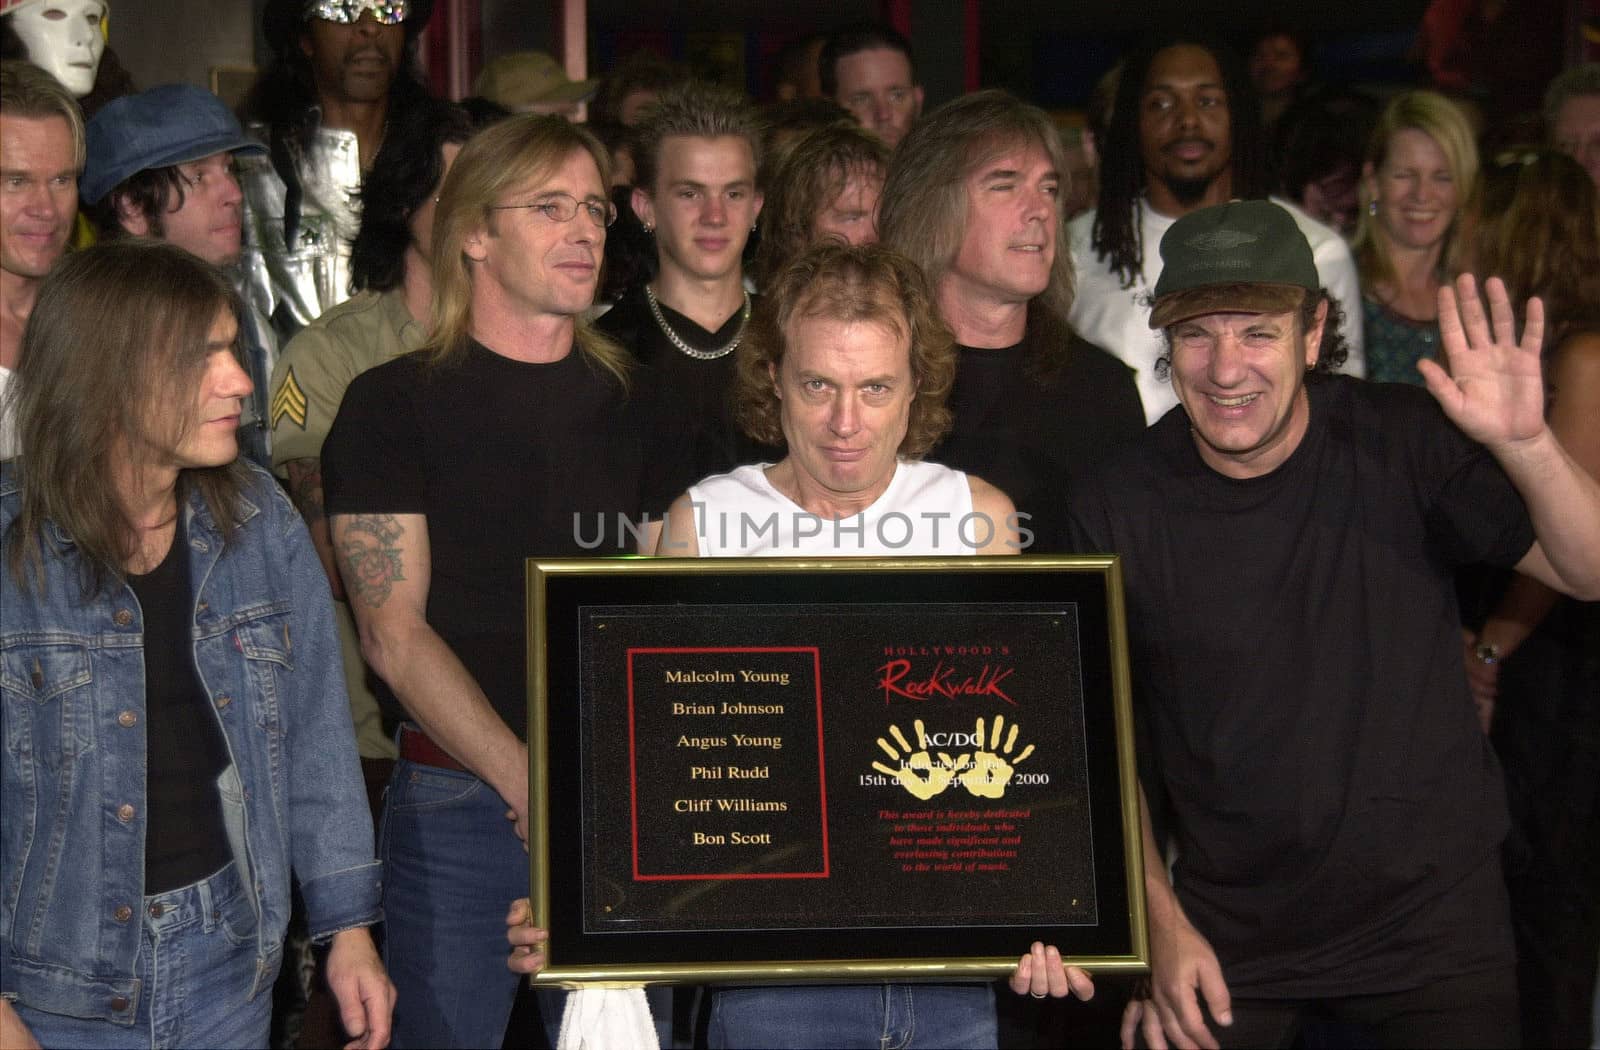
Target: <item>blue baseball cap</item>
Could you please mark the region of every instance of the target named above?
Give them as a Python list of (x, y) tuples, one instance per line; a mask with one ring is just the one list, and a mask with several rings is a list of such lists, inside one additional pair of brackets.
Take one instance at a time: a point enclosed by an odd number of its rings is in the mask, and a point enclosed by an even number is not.
[(85, 204), (96, 204), (127, 178), (139, 172), (198, 160), (220, 152), (266, 154), (266, 146), (246, 136), (237, 119), (214, 94), (190, 84), (168, 84), (116, 99), (104, 106), (86, 125), (87, 161), (79, 185), (79, 197)]

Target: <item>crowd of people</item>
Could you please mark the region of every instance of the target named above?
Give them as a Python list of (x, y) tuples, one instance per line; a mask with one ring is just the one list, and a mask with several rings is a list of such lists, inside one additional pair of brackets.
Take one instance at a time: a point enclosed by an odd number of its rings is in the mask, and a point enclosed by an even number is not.
[[(782, 55), (779, 100), (766, 107), (649, 54), (581, 83), (536, 52), (497, 58), (463, 103), (431, 95), (414, 63), (430, 0), (266, 0), (261, 34), (274, 55), (237, 115), (206, 90), (175, 83), (134, 91), (104, 45), (105, 0), (4, 0), (0, 17), (0, 1041), (6, 1046), (233, 1046), (298, 1045), (499, 1047), (546, 940), (525, 897), (531, 832), (523, 560), (633, 553), (699, 557), (1118, 553), (1122, 559), (1134, 694), (1151, 976), (1134, 987), (1108, 979), (1126, 1046), (1591, 1045), (1600, 999), (1600, 65), (1574, 65), (1547, 86), (1540, 139), (1508, 133), (1493, 102), (1416, 87), (1379, 97), (1319, 82), (1294, 31), (1266, 28), (1243, 57), (1202, 33), (1149, 34), (1103, 79), (1081, 130), (1000, 89), (927, 106), (909, 42), (887, 24), (859, 23), (797, 42)], [(1096, 979), (1022, 933), (1009, 982), (650, 988), (640, 1039), (664, 1046), (1000, 1046), (1033, 1040), (1032, 1000), (1091, 998)], [(728, 538), (717, 519), (779, 510), (855, 526)], [(885, 548), (874, 521), (945, 516), (993, 522), (981, 543), (937, 527)], [(537, 1043), (586, 1045), (564, 992), (539, 989)], [(576, 521), (633, 522), (595, 540)], [(310, 992), (287, 1010), (274, 983)]]

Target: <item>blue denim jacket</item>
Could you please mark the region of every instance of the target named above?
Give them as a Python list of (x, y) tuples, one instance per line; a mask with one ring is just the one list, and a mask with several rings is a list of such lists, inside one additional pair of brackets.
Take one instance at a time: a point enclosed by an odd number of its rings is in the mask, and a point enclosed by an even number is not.
[[(60, 530), (47, 524), (43, 588), (18, 586), (7, 565), (19, 506), (18, 461), (0, 467), (0, 917), (0, 995), (43, 1011), (131, 1024), (139, 991), (134, 975), (143, 894), (146, 733), (141, 609), (131, 589), (119, 583), (85, 602), (73, 542)], [(278, 968), (290, 907), (290, 870), (298, 877), (314, 939), (379, 921), (380, 884), (371, 823), (354, 743), (327, 583), (302, 521), (269, 475), (253, 467), (237, 529), (226, 544), (204, 501), (194, 494), (185, 507), (194, 607), (194, 655), (200, 678), (224, 733), (232, 764), (218, 781), (231, 852), (257, 909), (257, 993), (269, 985)]]

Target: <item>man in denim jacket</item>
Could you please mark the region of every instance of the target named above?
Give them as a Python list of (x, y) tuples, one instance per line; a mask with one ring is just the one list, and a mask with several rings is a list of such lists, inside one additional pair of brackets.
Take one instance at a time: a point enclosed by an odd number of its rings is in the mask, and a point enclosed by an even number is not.
[(238, 301), (221, 273), (170, 245), (121, 243), (74, 254), (44, 282), (28, 334), (15, 407), (28, 454), (0, 470), (0, 814), (0, 1041), (7, 1045), (265, 1045), (290, 902), (291, 868), (301, 887), (314, 940), (331, 942), (327, 974), (356, 1047), (385, 1045), (394, 995), (365, 927), (379, 920), (379, 872), (342, 683), (326, 582), (303, 525), (268, 474), (237, 458), (237, 417), (251, 382), (237, 362)]

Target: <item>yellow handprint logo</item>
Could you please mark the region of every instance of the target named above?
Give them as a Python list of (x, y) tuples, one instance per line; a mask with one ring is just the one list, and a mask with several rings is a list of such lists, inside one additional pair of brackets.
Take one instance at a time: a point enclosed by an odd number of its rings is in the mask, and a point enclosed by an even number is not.
[(871, 764), (880, 773), (893, 778), (912, 795), (920, 800), (926, 800), (943, 792), (957, 773), (964, 769), (968, 761), (967, 754), (953, 760), (947, 753), (939, 752), (936, 757), (929, 754), (924, 722), (920, 719), (913, 721), (918, 745), (914, 750), (896, 725), (891, 725), (888, 731), (898, 745), (898, 749), (882, 737), (877, 738), (877, 743), (894, 765), (887, 766), (877, 760)]
[(1015, 766), (1026, 760), (1036, 748), (1031, 743), (1012, 759), (1011, 755), (1017, 740), (1019, 729), (1014, 723), (1000, 746), (1004, 725), (1004, 716), (996, 714), (991, 728), (986, 731), (984, 718), (979, 717), (976, 724), (978, 748), (967, 763), (967, 756), (963, 756), (963, 768), (960, 772), (960, 783), (973, 795), (980, 798), (995, 799), (1002, 798), (1015, 773)]

